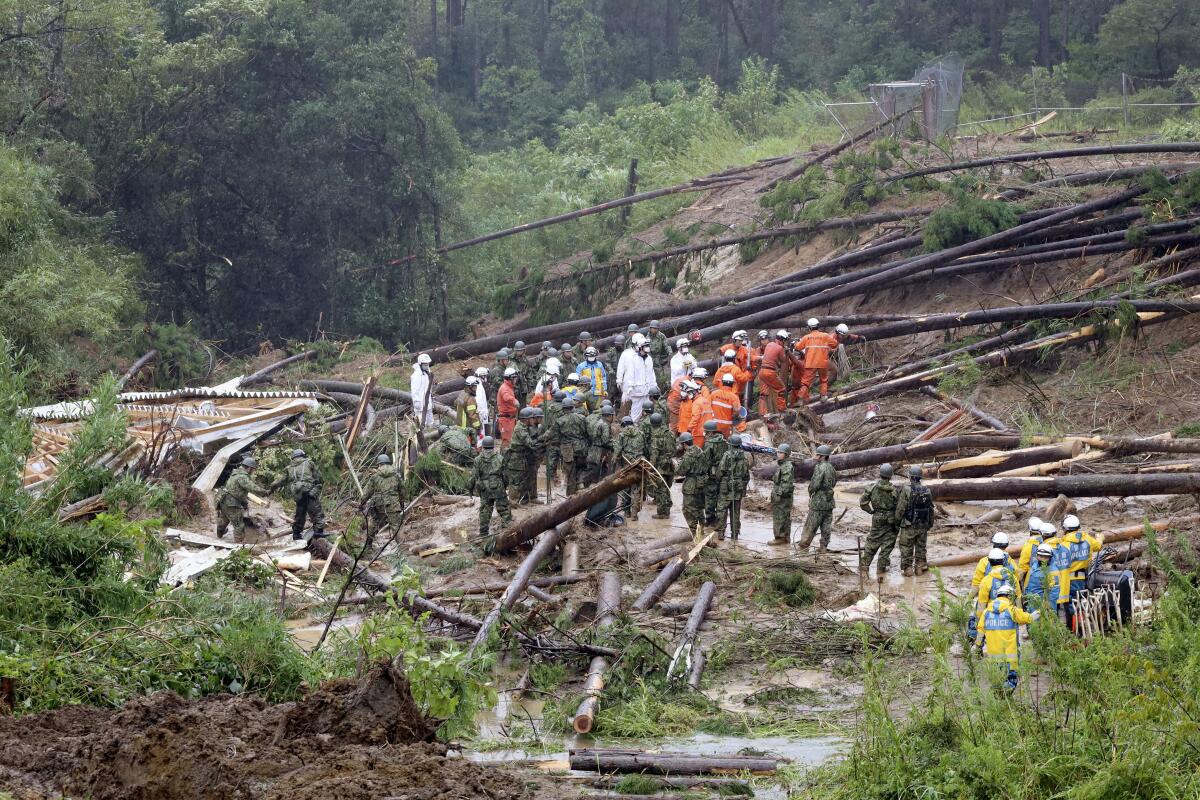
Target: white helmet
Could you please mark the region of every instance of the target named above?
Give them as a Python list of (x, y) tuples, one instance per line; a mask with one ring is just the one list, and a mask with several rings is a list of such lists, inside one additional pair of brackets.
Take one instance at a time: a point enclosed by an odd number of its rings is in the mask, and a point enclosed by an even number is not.
[(1038, 546), (1036, 552), (1037, 556), (1042, 557), (1042, 556), (1049, 557), (1053, 556), (1053, 549), (1049, 545), (1043, 544)]
[(567, 377), (567, 383), (579, 383), (580, 379), (579, 375), (575, 372), (570, 372)]
[(789, 338), (789, 334), (787, 330), (783, 329), (776, 330), (775, 336), (778, 338), (785, 339)]
[(733, 333), (731, 338), (736, 341), (741, 340), (745, 341), (748, 337), (745, 330), (737, 330), (733, 332)]
[(675, 342), (677, 350), (685, 353), (688, 346), (688, 339), (684, 338), (680, 338)]
[(585, 357), (589, 359), (595, 359), (598, 355), (598, 350), (594, 347), (589, 346), (584, 352)]
[(482, 378), (488, 376), (489, 372), (488, 368), (481, 366), (477, 367), (474, 374), (478, 377)]
[(1062, 526), (1065, 531), (1072, 532), (1078, 530), (1080, 527), (1080, 521), (1076, 515), (1068, 515), (1063, 519)]
[(432, 361), (431, 357), (425, 353), (418, 354), (417, 363), (423, 365), (430, 365)]
[(1057, 528), (1051, 523), (1043, 522), (1041, 526), (1041, 532), (1044, 537), (1054, 537), (1057, 533)]
[(696, 392), (700, 390), (700, 385), (693, 381), (687, 380), (682, 384), (681, 388), (686, 390), (690, 392)]
[(469, 387), (478, 385), (478, 380), (474, 375), (470, 375), (465, 378), (465, 385)]
[(546, 373), (555, 376), (560, 375), (561, 363), (556, 357), (550, 357), (546, 359), (544, 370)]
[(819, 321), (816, 317), (807, 319), (806, 325), (811, 329), (819, 327)]
[(646, 342), (646, 338), (640, 333), (634, 333), (631, 340), (634, 347), (639, 347)]
[(517, 368), (509, 366), (504, 371), (504, 377), (512, 377), (518, 374)]
[(762, 340), (770, 338), (770, 333), (766, 330), (760, 330), (757, 335), (760, 340)]
[(708, 372), (706, 368), (701, 367), (697, 367), (692, 370), (691, 377), (697, 380), (703, 380), (708, 378)]
[(988, 554), (988, 561), (995, 564), (1003, 563), (1006, 555), (1004, 551), (998, 547), (993, 547)]
[(846, 323), (839, 323), (835, 329), (838, 334), (849, 334), (849, 328)]
[(736, 357), (736, 352), (731, 349), (727, 349), (722, 354), (724, 359), (731, 360)]
[(726, 372), (721, 379), (723, 384), (730, 386), (734, 385), (735, 381), (734, 376), (730, 373)]
[(1028, 528), (1030, 532), (1041, 532), (1042, 528), (1043, 522), (1038, 516), (1031, 516), (1028, 521)]
[(1013, 587), (1006, 583), (998, 587), (996, 591), (997, 597), (1010, 597), (1013, 593)]
[(993, 547), (1000, 548), (1006, 548), (1009, 544), (1009, 538), (1007, 533), (1003, 532), (997, 532), (993, 536), (991, 540)]

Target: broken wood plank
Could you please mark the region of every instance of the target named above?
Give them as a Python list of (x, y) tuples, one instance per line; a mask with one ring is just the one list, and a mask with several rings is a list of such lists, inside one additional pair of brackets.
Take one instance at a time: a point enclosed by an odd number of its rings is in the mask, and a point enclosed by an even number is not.
[(570, 749), (568, 753), (571, 770), (602, 772), (643, 772), (653, 774), (700, 774), (712, 772), (745, 772), (768, 774), (776, 771), (781, 763), (786, 763), (787, 759), (738, 755), (674, 753), (670, 752), (651, 753), (633, 750), (609, 749)]

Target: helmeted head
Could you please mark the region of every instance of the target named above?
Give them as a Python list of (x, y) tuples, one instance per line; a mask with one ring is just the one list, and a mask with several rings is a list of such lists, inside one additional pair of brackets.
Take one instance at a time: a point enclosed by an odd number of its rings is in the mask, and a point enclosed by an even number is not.
[(627, 415), (623, 416), (620, 423), (621, 427), (631, 427), (634, 423), (632, 416)]
[(585, 344), (591, 342), (593, 338), (591, 334), (587, 331), (582, 331), (578, 337), (580, 342)]
[(894, 470), (891, 464), (886, 463), (879, 466), (879, 475), (881, 479), (889, 479), (894, 475)]
[(745, 343), (748, 341), (748, 337), (746, 331), (741, 329), (734, 331), (731, 337), (734, 342)]
[(561, 356), (569, 356), (572, 351), (572, 347), (569, 343), (563, 342), (559, 349)]
[(1063, 530), (1069, 533), (1079, 530), (1080, 526), (1080, 520), (1076, 515), (1072, 514), (1067, 516), (1063, 519), (1062, 526)]
[(631, 345), (636, 348), (640, 348), (643, 344), (647, 343), (646, 338), (640, 332), (632, 334), (631, 340)]
[(733, 362), (736, 356), (736, 352), (731, 349), (726, 349), (722, 354), (723, 360), (727, 363)]
[(566, 394), (562, 390), (556, 389), (552, 395), (553, 400), (557, 402), (562, 402), (566, 398)]
[(425, 353), (418, 354), (417, 363), (422, 369), (426, 369), (432, 364), (432, 360), (430, 356)]
[(518, 370), (514, 367), (508, 366), (510, 367), (506, 367), (503, 374), (505, 379), (511, 379), (518, 375)]
[(693, 443), (693, 435), (689, 432), (685, 432), (679, 435), (678, 443), (685, 446)]
[(836, 333), (840, 335), (845, 335), (849, 333), (849, 326), (845, 323), (839, 323), (835, 329)]
[(491, 436), (485, 436), (482, 440), (482, 445), (483, 449), (493, 449), (495, 445), (495, 439)]
[(816, 456), (823, 458), (827, 458), (831, 456), (832, 452), (832, 448), (829, 445), (823, 444), (818, 446), (816, 450)]
[(576, 405), (576, 401), (570, 396), (564, 396), (562, 403), (564, 410), (570, 411), (575, 409)]
[(535, 424), (539, 423), (543, 420), (544, 416), (544, 411), (538, 407), (534, 407), (531, 414), (530, 421)]
[(727, 373), (722, 376), (722, 384), (727, 387), (731, 387), (735, 384), (735, 380), (732, 374)]
[(649, 341), (643, 340), (637, 347), (638, 353), (643, 356), (650, 356), (651, 346)]
[(706, 368), (701, 367), (697, 367), (692, 370), (691, 377), (696, 381), (702, 381), (708, 378), (708, 372)]
[(257, 467), (257, 463), (256, 459), (251, 456), (247, 456), (242, 459), (241, 465), (244, 469), (249, 470), (253, 470)]
[(914, 481), (919, 481), (923, 476), (923, 471), (921, 467), (917, 465), (910, 466), (908, 471), (910, 479)]
[(661, 396), (661, 392), (657, 386), (653, 386), (649, 389), (648, 396), (651, 398), (657, 398)]
[(676, 340), (675, 346), (678, 352), (684, 353), (688, 352), (689, 344), (687, 338), (680, 338)]
[(561, 369), (561, 362), (556, 357), (550, 357), (546, 359), (544, 370), (548, 375), (559, 376)]
[(791, 448), (788, 443), (782, 443), (776, 450), (777, 461), (781, 462), (790, 458)]
[(1041, 544), (1036, 549), (1036, 554), (1039, 559), (1050, 559), (1053, 554), (1053, 550), (1049, 545)]
[(578, 373), (574, 372), (568, 374), (566, 381), (570, 385), (577, 384), (581, 381)]
[(807, 327), (811, 330), (819, 329), (820, 325), (819, 320), (814, 317), (808, 319), (806, 323)]
[(760, 342), (764, 342), (770, 338), (770, 333), (766, 330), (760, 330), (757, 335)]
[(663, 423), (663, 416), (659, 413), (655, 412), (650, 415), (650, 424), (655, 427), (660, 427)]
[(592, 362), (596, 361), (598, 357), (598, 350), (594, 347), (589, 346), (585, 349), (584, 354), (587, 361)]
[(475, 369), (475, 376), (481, 379), (487, 378), (489, 374), (489, 370), (485, 367), (481, 366)]
[(517, 340), (514, 344), (514, 350), (519, 354), (526, 349), (526, 343), (522, 340)]
[(1031, 516), (1027, 523), (1029, 532), (1040, 534), (1042, 530), (1043, 521), (1038, 516)]
[(1057, 530), (1053, 524), (1048, 522), (1043, 522), (1041, 528), (1043, 538), (1054, 538), (1057, 534)]
[(548, 341), (544, 341), (541, 345), (541, 351), (544, 352), (551, 350), (553, 347), (552, 342)]
[(789, 334), (787, 330), (783, 329), (780, 329), (775, 332), (775, 338), (781, 340), (785, 341), (789, 338)]
[(297, 448), (292, 451), (291, 457), (294, 459), (303, 459), (306, 455), (305, 450)]
[(610, 405), (606, 405), (601, 408), (600, 412), (601, 416), (612, 418), (615, 414), (614, 408)]
[(613, 345), (614, 348), (620, 349), (625, 346), (626, 338), (624, 335), (619, 334), (614, 336)]
[(382, 466), (390, 465), (392, 462), (391, 456), (387, 453), (383, 453), (378, 455), (376, 459), (376, 464)]
[(526, 406), (519, 410), (518, 415), (518, 420), (528, 420), (532, 415), (533, 408)]
[(506, 348), (501, 348), (496, 355), (497, 361), (501, 363), (508, 361), (511, 357), (510, 351)]
[(659, 320), (655, 319), (649, 322), (647, 326), (649, 330), (657, 332), (661, 328), (661, 324)]
[(1000, 565), (1004, 563), (1006, 558), (1006, 555), (1003, 549), (994, 546), (988, 553), (988, 560), (990, 565)]
[(1005, 532), (1001, 531), (994, 534), (991, 539), (991, 543), (993, 547), (1003, 549), (1008, 547), (1010, 542), (1008, 534)]
[(718, 423), (714, 420), (706, 420), (703, 425), (703, 429), (706, 434), (712, 434), (718, 432)]
[(997, 597), (1011, 597), (1013, 594), (1013, 587), (1006, 583), (998, 587), (996, 591)]
[(545, 351), (544, 351), (547, 357), (552, 357), (557, 359), (560, 355), (560, 352), (556, 348), (552, 347)]
[(478, 379), (473, 375), (468, 375), (464, 380), (466, 387), (475, 387), (478, 383)]
[(730, 437), (729, 442), (732, 447), (736, 448), (740, 448), (742, 443), (742, 438), (741, 434), (733, 433)]
[(626, 333), (631, 334), (635, 333), (640, 329), (636, 323), (631, 323), (627, 326)]
[(443, 423), (438, 423), (437, 429), (439, 436), (445, 435), (448, 431), (449, 427)]

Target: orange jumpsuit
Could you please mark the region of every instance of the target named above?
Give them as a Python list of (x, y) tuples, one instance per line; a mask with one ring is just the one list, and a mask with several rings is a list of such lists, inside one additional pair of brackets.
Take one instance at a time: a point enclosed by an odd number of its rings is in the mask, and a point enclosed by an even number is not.
[(837, 336), (819, 331), (811, 331), (799, 340), (795, 346), (796, 351), (804, 353), (803, 367), (800, 386), (793, 390), (792, 400), (808, 403), (809, 389), (815, 376), (820, 379), (820, 395), (827, 396), (829, 389), (829, 370), (830, 356), (839, 344)]
[(772, 340), (765, 346), (759, 377), (762, 386), (759, 401), (760, 414), (764, 416), (769, 413), (783, 411), (786, 407), (785, 388), (781, 375), (784, 369), (788, 368), (790, 360), (782, 344), (777, 340)]
[(676, 426), (676, 430), (678, 434), (690, 431), (690, 424), (692, 412), (692, 408), (695, 398), (681, 398), (679, 413)]
[(703, 426), (706, 421), (715, 419), (711, 399), (707, 392), (703, 391), (691, 402), (689, 428), (696, 446), (703, 447), (705, 439), (705, 434)]
[(725, 363), (720, 366), (714, 375), (713, 380), (714, 386), (718, 387), (722, 386), (722, 378), (725, 374), (729, 374), (733, 375), (735, 383), (734, 389), (740, 397), (746, 384), (751, 380), (751, 374), (735, 362), (733, 363)]
[(712, 413), (718, 424), (718, 429), (727, 439), (731, 434), (733, 429), (736, 425), (738, 431), (743, 431), (746, 426), (739, 418), (739, 413), (742, 406), (739, 396), (734, 389), (723, 386), (713, 392), (710, 399)]
[(679, 432), (683, 432), (677, 427), (681, 416), (681, 407), (683, 400), (681, 393), (682, 383), (689, 378), (685, 375), (675, 380), (670, 389), (667, 395), (667, 406), (670, 417), (669, 422), (670, 429)]
[(497, 390), (497, 401), (498, 425), (503, 447), (510, 443), (517, 420), (519, 406), (511, 380), (505, 379)]

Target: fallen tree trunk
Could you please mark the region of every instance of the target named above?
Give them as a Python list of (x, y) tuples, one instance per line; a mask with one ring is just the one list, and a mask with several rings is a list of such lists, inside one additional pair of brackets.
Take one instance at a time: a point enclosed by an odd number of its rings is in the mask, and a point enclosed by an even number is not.
[(1082, 449), (1082, 443), (1075, 441), (1012, 450), (1005, 452), (991, 452), (971, 457), (952, 460), (936, 466), (933, 473), (926, 476), (945, 479), (956, 478), (971, 478), (989, 476), (1009, 470), (1077, 457)]
[(493, 552), (506, 552), (580, 513), (584, 512), (591, 506), (615, 493), (634, 485), (642, 479), (643, 462), (639, 461), (626, 467), (584, 490), (568, 497), (557, 505), (514, 523), (499, 534), (493, 548)]
[[(605, 658), (597, 656), (590, 663), (584, 687), (584, 697), (577, 709), (573, 718), (573, 729), (580, 734), (588, 734), (592, 729), (605, 683), (605, 675), (609, 665)], [(613, 572), (606, 572), (602, 575), (597, 595), (596, 628), (602, 630), (611, 626), (615, 621), (615, 616), (620, 607), (621, 585), (619, 576)]]
[[(689, 685), (691, 685), (696, 659), (702, 655), (698, 652), (697, 643), (700, 628), (710, 609), (715, 593), (716, 585), (711, 581), (706, 581), (701, 587), (690, 612), (680, 644), (675, 651), (667, 670), (668, 681), (673, 678), (676, 666), (682, 664), (686, 668)], [(697, 685), (691, 688), (697, 688), (701, 673), (697, 672), (694, 676)]]
[(315, 349), (290, 356), (266, 366), (252, 374), (243, 378), (238, 386), (242, 388), (264, 382), (274, 373), (294, 363), (316, 358), (318, 353)]
[(643, 591), (631, 606), (634, 611), (646, 611), (653, 607), (666, 591), (679, 577), (687, 566), (687, 562), (684, 556), (673, 557), (650, 584)]
[[(1155, 532), (1161, 532), (1178, 525), (1194, 523), (1200, 521), (1200, 517), (1193, 516), (1175, 520), (1161, 520), (1122, 528), (1103, 534), (1104, 544), (1143, 538), (1145, 531), (1147, 523)], [(983, 550), (931, 560), (928, 565), (934, 567), (956, 566), (977, 563), (980, 559), (987, 558), (987, 552)], [(1012, 555), (1018, 555), (1023, 547), (1024, 542), (1009, 545), (1006, 552)]]
[(484, 621), (468, 650), (468, 654), (473, 653), (486, 642), (491, 630), (499, 620), (502, 614), (510, 610), (525, 590), (539, 564), (550, 555), (573, 529), (573, 521), (569, 518), (545, 533), (538, 541), (517, 570), (508, 586)]
[[(364, 390), (363, 384), (325, 379), (312, 379), (299, 382), (298, 386), (302, 389), (311, 391), (336, 392), (361, 396)], [(412, 406), (412, 396), (410, 392), (384, 387), (374, 387), (372, 395)], [(436, 413), (453, 414), (453, 408), (435, 400), (433, 406)]]
[(999, 194), (998, 199), (1012, 200), (1040, 189), (1067, 186), (1079, 186), (1103, 183), (1137, 177), (1152, 170), (1169, 171), (1195, 169), (1200, 167), (1200, 163), (1192, 162), (1173, 162), (1164, 164), (1151, 164), (1112, 169), (1069, 174), (1009, 189)]
[[(1015, 449), (1020, 447), (1021, 441), (1019, 434), (966, 434), (913, 443), (907, 443), (835, 454), (830, 457), (831, 464), (838, 470), (851, 470), (888, 463), (918, 462), (936, 456), (960, 453), (965, 450), (976, 449)], [(809, 478), (818, 460), (812, 459), (794, 460), (796, 479)]]
[(925, 394), (945, 404), (969, 414), (983, 424), (1000, 432), (1012, 432), (1010, 428), (997, 418), (966, 402), (952, 397), (931, 386), (925, 386), (920, 389)]
[(1032, 152), (1016, 153), (922, 168), (886, 178), (882, 182), (888, 183), (936, 174), (995, 165), (1022, 163), (1038, 160), (1049, 160), (1087, 156), (1154, 153), (1177, 153), (1200, 152), (1200, 142), (1181, 142), (1177, 143), (1148, 143), (1108, 145)]
[(155, 349), (151, 349), (144, 354), (133, 363), (129, 368), (117, 381), (116, 387), (119, 391), (148, 364), (157, 359), (158, 351)]
[(604, 749), (570, 749), (569, 762), (571, 770), (602, 772), (642, 772), (652, 774), (701, 774), (711, 772), (736, 772), (769, 773), (776, 771), (783, 759), (737, 755), (703, 755), (683, 753), (649, 753), (632, 750)]
[(861, 142), (875, 135), (886, 127), (899, 121), (912, 112), (912, 109), (908, 109), (876, 122), (854, 136), (810, 158), (784, 175), (771, 181), (755, 192), (761, 195), (775, 188), (780, 182), (793, 180), (805, 173), (809, 168), (816, 166), (833, 157), (855, 146)]
[(1177, 439), (1166, 436), (1162, 438), (1153, 437), (1135, 438), (1113, 438), (1090, 436), (1045, 437), (1035, 435), (1029, 440), (1036, 444), (1050, 443), (1054, 439), (1062, 441), (1075, 441), (1088, 446), (1108, 451), (1112, 457), (1145, 453), (1200, 453), (1200, 439), (1195, 438)]
[(1140, 473), (1136, 474), (1100, 474), (1033, 477), (930, 480), (925, 483), (936, 500), (987, 500), (1055, 497), (1061, 494), (1067, 497), (1121, 497), (1147, 495), (1200, 494), (1200, 473)]
[[(488, 582), (475, 586), (445, 587), (424, 591), (424, 597), (454, 596), (472, 594), (492, 594), (505, 591), (510, 586), (511, 580), (501, 582)], [(591, 579), (589, 574), (575, 573), (577, 574), (539, 577), (530, 579), (527, 585), (542, 588), (572, 584)]]

